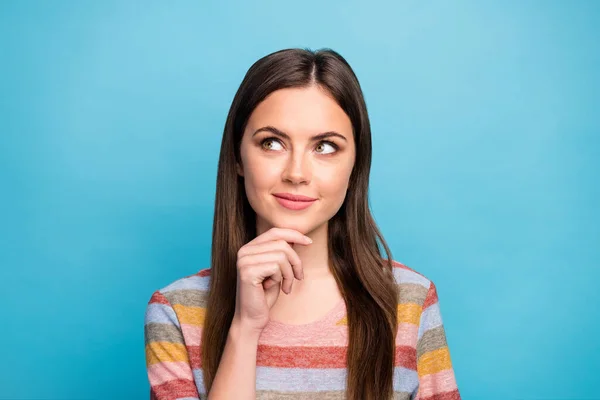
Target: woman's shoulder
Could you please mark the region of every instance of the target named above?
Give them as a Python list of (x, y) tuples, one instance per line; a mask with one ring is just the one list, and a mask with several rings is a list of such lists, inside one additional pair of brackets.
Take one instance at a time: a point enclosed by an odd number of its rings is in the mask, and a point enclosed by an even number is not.
[(426, 304), (426, 300), (430, 298), (435, 291), (435, 286), (431, 280), (423, 274), (412, 268), (396, 260), (392, 260), (393, 272), (395, 281), (399, 288), (399, 304), (416, 304), (422, 307)]
[(422, 273), (410, 267), (405, 264), (395, 260), (392, 260), (393, 274), (397, 284), (413, 284), (422, 286), (428, 289), (432, 283), (431, 280)]
[(160, 303), (169, 305), (174, 308), (179, 309), (175, 311), (184, 311), (191, 307), (206, 308), (206, 303), (208, 295), (210, 275), (210, 268), (205, 268), (193, 274), (182, 277), (155, 291), (150, 299), (149, 303)]

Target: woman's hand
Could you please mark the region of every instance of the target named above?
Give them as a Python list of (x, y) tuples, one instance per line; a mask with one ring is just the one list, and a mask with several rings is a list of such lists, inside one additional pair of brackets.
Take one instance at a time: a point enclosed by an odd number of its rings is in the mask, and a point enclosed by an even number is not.
[(245, 330), (249, 330), (260, 334), (269, 320), (269, 311), (276, 301), (281, 290), (288, 295), (291, 291), (294, 279), (303, 279), (303, 272), (300, 258), (290, 244), (295, 243), (305, 245), (312, 243), (311, 239), (296, 230), (279, 228), (272, 228), (257, 237), (240, 248), (237, 254), (237, 276), (236, 307), (233, 321)]

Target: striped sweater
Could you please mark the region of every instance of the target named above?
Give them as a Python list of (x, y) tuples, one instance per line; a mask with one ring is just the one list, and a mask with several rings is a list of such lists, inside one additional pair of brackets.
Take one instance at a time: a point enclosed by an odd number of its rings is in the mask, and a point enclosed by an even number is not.
[[(348, 337), (345, 302), (341, 302), (322, 319), (305, 325), (289, 325), (271, 320), (263, 331), (259, 341), (256, 364), (256, 399), (261, 400), (297, 399), (308, 400), (322, 400), (343, 399), (345, 393), (347, 341)], [(210, 269), (204, 269), (195, 274), (178, 280), (152, 294), (145, 313), (145, 352), (151, 400), (183, 400), (206, 399), (207, 395), (203, 382), (200, 348), (210, 274)], [(394, 276), (399, 287), (398, 320), (393, 381), (394, 395), (393, 400), (460, 400), (445, 334), (435, 284), (421, 274), (394, 260)]]

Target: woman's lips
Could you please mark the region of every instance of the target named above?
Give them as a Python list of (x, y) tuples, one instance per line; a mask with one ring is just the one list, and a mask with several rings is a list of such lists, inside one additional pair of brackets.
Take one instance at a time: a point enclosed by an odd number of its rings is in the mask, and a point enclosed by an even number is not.
[(284, 207), (288, 209), (295, 210), (300, 210), (305, 209), (311, 206), (316, 200), (317, 199), (310, 201), (295, 201), (287, 199), (282, 198), (277, 196), (274, 196), (279, 203), (280, 204)]

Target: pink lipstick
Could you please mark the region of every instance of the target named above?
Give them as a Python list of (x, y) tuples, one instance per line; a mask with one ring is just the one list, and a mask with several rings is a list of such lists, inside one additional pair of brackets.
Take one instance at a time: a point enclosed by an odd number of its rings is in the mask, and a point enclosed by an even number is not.
[(279, 203), (284, 207), (288, 209), (295, 210), (302, 210), (307, 208), (314, 203), (318, 199), (300, 195), (296, 195), (288, 193), (276, 193), (272, 195), (274, 195)]

